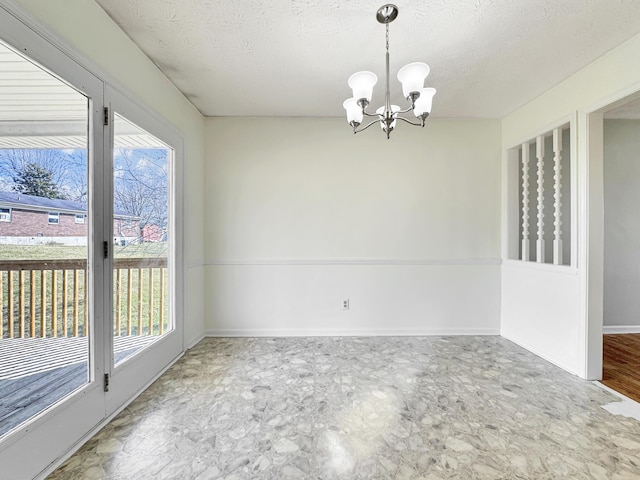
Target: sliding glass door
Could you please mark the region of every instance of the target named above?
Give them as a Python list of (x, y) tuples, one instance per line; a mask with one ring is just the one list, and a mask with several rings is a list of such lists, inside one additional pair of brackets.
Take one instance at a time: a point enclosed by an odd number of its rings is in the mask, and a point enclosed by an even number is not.
[(176, 167), (181, 149), (181, 138), (159, 118), (108, 85), (39, 36), (0, 6), (0, 233), (0, 466), (1, 478), (30, 478), (40, 473), (152, 381), (183, 351), (182, 326), (179, 315), (179, 233), (176, 200)]
[(109, 107), (109, 122), (112, 126), (109, 156), (110, 227), (112, 242), (109, 269), (111, 275), (109, 279), (111, 305), (110, 314), (112, 320), (108, 362), (111, 378), (111, 387), (107, 397), (107, 409), (113, 410), (151, 380), (182, 351), (182, 329), (176, 318), (176, 274), (175, 169), (179, 138), (137, 105), (113, 88), (106, 87), (106, 102)]
[(89, 193), (88, 179), (90, 98), (0, 41), (0, 223), (0, 438), (59, 402), (91, 381), (90, 363), (91, 357), (89, 337), (88, 240), (92, 225), (92, 215), (87, 200)]
[(100, 241), (105, 234), (102, 220), (105, 190), (103, 181), (105, 136), (103, 123), (104, 85), (102, 81), (45, 41), (0, 6), (0, 176), (0, 400), (0, 464), (3, 478), (30, 478), (51, 463), (105, 417), (106, 400), (103, 388), (106, 348), (103, 340), (105, 324), (104, 279), (105, 266)]

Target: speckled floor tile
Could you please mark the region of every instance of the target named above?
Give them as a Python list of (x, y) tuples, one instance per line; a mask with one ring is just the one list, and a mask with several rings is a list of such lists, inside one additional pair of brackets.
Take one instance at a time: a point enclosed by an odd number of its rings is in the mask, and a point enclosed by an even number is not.
[(590, 383), (578, 379), (500, 337), (313, 337), (303, 338), (204, 339), (55, 472), (49, 480), (94, 479), (192, 479), (196, 480), (287, 479), (378, 479), (421, 480), (452, 479), (640, 479), (640, 421), (612, 414), (600, 407), (618, 398)]

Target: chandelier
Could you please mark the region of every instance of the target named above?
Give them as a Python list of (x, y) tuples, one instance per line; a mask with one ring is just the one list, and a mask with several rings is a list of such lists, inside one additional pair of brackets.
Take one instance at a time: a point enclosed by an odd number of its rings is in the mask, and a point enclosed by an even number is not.
[[(376, 15), (377, 21), (385, 25), (386, 31), (386, 69), (385, 104), (377, 109), (375, 115), (366, 111), (371, 101), (373, 88), (377, 82), (377, 77), (373, 72), (365, 71), (355, 72), (348, 80), (348, 84), (353, 92), (353, 97), (348, 99), (343, 103), (347, 116), (347, 120), (353, 129), (354, 134), (365, 130), (375, 123), (379, 122), (388, 139), (395, 127), (397, 120), (401, 120), (412, 125), (424, 127), (425, 121), (431, 111), (433, 97), (437, 90), (433, 88), (424, 88), (424, 82), (430, 71), (429, 67), (426, 63), (420, 62), (411, 63), (403, 67), (398, 71), (397, 78), (402, 84), (404, 97), (410, 102), (410, 106), (403, 110), (398, 105), (391, 105), (389, 83), (389, 24), (398, 17), (398, 8), (394, 5), (388, 4), (379, 8)], [(411, 111), (419, 121), (412, 121), (400, 115)], [(359, 129), (365, 116), (377, 118)]]

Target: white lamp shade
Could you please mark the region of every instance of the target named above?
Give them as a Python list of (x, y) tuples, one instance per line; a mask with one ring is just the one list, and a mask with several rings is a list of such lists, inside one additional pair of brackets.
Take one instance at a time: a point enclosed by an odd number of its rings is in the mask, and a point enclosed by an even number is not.
[(404, 97), (408, 98), (411, 93), (416, 92), (420, 92), (424, 86), (424, 82), (430, 71), (429, 67), (426, 63), (420, 62), (413, 62), (401, 68), (397, 75), (398, 80), (402, 83)]
[[(376, 111), (380, 119), (380, 120), (381, 127), (384, 131), (386, 124), (384, 121), (384, 116), (385, 106), (380, 106)], [(391, 105), (391, 111), (393, 115), (394, 113), (394, 119), (391, 124), (391, 128), (395, 128), (396, 122), (395, 118), (395, 114), (401, 110), (400, 106), (395, 105)]]
[(372, 97), (372, 91), (374, 86), (377, 82), (377, 77), (374, 73), (367, 71), (361, 71), (355, 73), (349, 77), (348, 82), (349, 87), (353, 89), (353, 98), (357, 101), (364, 98), (370, 102)]
[(362, 123), (363, 117), (362, 109), (357, 103), (356, 98), (349, 98), (343, 102), (343, 106), (346, 110), (347, 118), (348, 123), (355, 122), (359, 124)]
[(428, 88), (420, 89), (420, 94), (419, 98), (415, 101), (414, 110), (415, 117), (419, 117), (425, 113), (431, 114), (432, 104), (433, 98), (436, 93), (436, 88)]

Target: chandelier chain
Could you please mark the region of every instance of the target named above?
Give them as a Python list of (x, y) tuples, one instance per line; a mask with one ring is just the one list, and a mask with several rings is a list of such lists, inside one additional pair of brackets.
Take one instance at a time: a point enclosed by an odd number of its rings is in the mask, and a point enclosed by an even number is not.
[(386, 23), (386, 48), (387, 54), (389, 51), (389, 23)]

